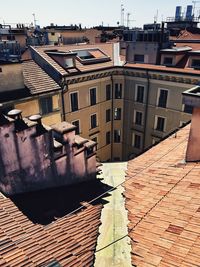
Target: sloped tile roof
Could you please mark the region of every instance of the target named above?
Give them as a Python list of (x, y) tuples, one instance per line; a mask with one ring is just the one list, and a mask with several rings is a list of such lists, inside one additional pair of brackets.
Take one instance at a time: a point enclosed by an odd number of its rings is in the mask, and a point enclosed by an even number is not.
[(94, 250), (95, 250), (98, 233), (98, 228), (100, 224), (100, 215), (102, 207), (100, 204), (95, 205), (83, 204), (85, 207), (75, 213), (65, 217), (58, 219), (54, 222), (46, 226), (34, 223), (25, 215), (21, 212), (17, 206), (9, 199), (0, 194), (0, 266), (10, 267), (35, 266), (50, 266), (51, 263), (60, 264), (54, 266), (64, 266), (68, 267), (73, 266), (92, 266), (94, 259)]
[(186, 30), (182, 30), (179, 35), (178, 35), (176, 39), (179, 40), (200, 40), (200, 34), (198, 33), (192, 33)]
[(60, 86), (41, 68), (32, 60), (28, 60), (30, 61), (25, 61), (21, 64), (23, 64), (23, 70), (24, 82), (25, 86), (29, 89), (31, 94), (37, 94), (45, 92), (53, 91), (61, 89), (60, 88)]
[(112, 59), (110, 61), (92, 64), (84, 65), (79, 61), (76, 58), (76, 68), (81, 72), (85, 72), (94, 70), (98, 70), (114, 66), (114, 62), (113, 55), (114, 51), (113, 50), (113, 44), (111, 43), (108, 43), (104, 44), (97, 44), (91, 45), (93, 44), (87, 45), (89, 44), (73, 45), (69, 45), (54, 47), (56, 46), (36, 47), (32, 48), (43, 57), (49, 64), (53, 66), (55, 70), (56, 70), (62, 75), (71, 75), (63, 68), (45, 52), (49, 50), (56, 49), (62, 52), (71, 52), (69, 51), (80, 49), (80, 50), (85, 49), (94, 48), (98, 48), (104, 53)]
[(178, 132), (175, 139), (175, 134), (154, 147), (142, 155), (128, 163), (128, 168), (125, 186), (126, 208), (128, 209), (129, 229), (129, 235), (132, 241), (132, 263), (134, 266), (141, 267), (147, 266), (151, 267), (156, 266), (162, 267), (183, 266), (190, 266), (192, 267), (199, 266), (200, 260), (200, 163), (184, 163), (185, 153), (190, 126), (187, 126)]

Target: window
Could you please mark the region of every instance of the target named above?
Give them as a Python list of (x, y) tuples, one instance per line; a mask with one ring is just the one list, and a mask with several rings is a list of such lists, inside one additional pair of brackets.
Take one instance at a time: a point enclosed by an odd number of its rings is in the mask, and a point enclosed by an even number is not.
[(106, 145), (110, 144), (111, 142), (111, 132), (109, 131), (107, 132), (106, 133)]
[(76, 91), (75, 93), (71, 93), (70, 95), (71, 101), (71, 111), (74, 112), (72, 111), (77, 111), (78, 109), (78, 94)]
[(13, 35), (8, 35), (7, 37), (7, 41), (8, 40), (10, 41), (15, 40), (15, 36)]
[(109, 84), (107, 85), (106, 86), (106, 100), (110, 100), (111, 98), (111, 85)]
[(193, 112), (193, 107), (185, 104), (184, 107), (184, 112), (187, 113), (192, 114)]
[(137, 134), (134, 133), (133, 136), (133, 146), (138, 149), (142, 148), (141, 147), (141, 136)]
[(91, 115), (91, 129), (95, 128), (96, 126), (97, 128), (97, 116), (98, 115), (95, 114)]
[(68, 68), (73, 68), (74, 66), (74, 62), (73, 58), (66, 58), (65, 61), (65, 67)]
[(158, 131), (162, 131), (163, 132), (165, 128), (165, 118), (163, 117), (156, 116), (155, 119), (155, 129)]
[(42, 98), (39, 100), (40, 104), (40, 110), (42, 115), (50, 113), (53, 111), (53, 103), (51, 95), (50, 97), (46, 97)]
[(143, 113), (139, 111), (135, 111), (134, 116), (135, 114), (134, 119), (134, 123), (137, 125), (142, 125), (142, 121), (143, 117), (142, 119)]
[(157, 105), (160, 107), (166, 108), (167, 104), (168, 90), (163, 89), (159, 89), (158, 93), (159, 93), (158, 101)]
[(121, 99), (122, 97), (122, 84), (121, 83), (119, 84), (115, 84), (115, 99)]
[(74, 121), (71, 123), (77, 127), (75, 130), (75, 134), (77, 135), (80, 134), (80, 124), (79, 120), (75, 120), (77, 121)]
[(173, 58), (171, 57), (165, 57), (164, 60), (163, 64), (166, 65), (172, 65), (173, 61)]
[(96, 88), (92, 88), (91, 90), (90, 88), (90, 105), (95, 105), (96, 103)]
[(200, 59), (193, 59), (192, 62), (192, 67), (195, 68), (200, 69)]
[(112, 110), (108, 109), (106, 111), (106, 122), (112, 121), (111, 120), (111, 111)]
[(137, 62), (144, 63), (144, 55), (139, 54), (135, 54), (134, 57), (134, 61)]
[(137, 84), (136, 91), (136, 102), (143, 103), (144, 101), (144, 86), (138, 85)]
[(121, 139), (121, 131), (119, 130), (114, 130), (114, 143), (120, 143)]
[(114, 111), (114, 120), (121, 120), (121, 108), (115, 108)]
[(51, 35), (54, 36), (55, 36), (55, 32), (51, 32)]

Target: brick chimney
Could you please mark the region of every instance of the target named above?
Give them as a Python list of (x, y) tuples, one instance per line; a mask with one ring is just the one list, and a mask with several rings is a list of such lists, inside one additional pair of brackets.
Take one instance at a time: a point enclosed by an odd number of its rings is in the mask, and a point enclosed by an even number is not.
[(189, 162), (195, 162), (200, 161), (200, 86), (196, 86), (182, 93), (183, 97), (183, 103), (186, 105), (192, 106), (194, 108), (193, 109), (190, 132), (188, 142), (186, 153), (186, 161)]

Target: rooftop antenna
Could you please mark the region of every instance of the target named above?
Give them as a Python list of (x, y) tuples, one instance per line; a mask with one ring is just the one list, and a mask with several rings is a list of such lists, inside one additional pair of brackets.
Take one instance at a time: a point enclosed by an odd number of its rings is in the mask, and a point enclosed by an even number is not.
[(121, 26), (124, 26), (124, 6), (125, 5), (121, 4)]
[(136, 21), (132, 19), (131, 21), (130, 17), (131, 13), (127, 13), (127, 22), (126, 20), (127, 24), (127, 28), (131, 27), (130, 26), (130, 22)]
[(36, 29), (36, 20), (37, 22), (36, 18), (35, 13), (31, 14), (33, 15), (34, 21), (34, 26)]
[(157, 23), (158, 19), (158, 10), (157, 8), (156, 15), (154, 17), (154, 23)]
[(130, 17), (131, 13), (127, 13), (127, 28), (129, 28), (130, 21)]

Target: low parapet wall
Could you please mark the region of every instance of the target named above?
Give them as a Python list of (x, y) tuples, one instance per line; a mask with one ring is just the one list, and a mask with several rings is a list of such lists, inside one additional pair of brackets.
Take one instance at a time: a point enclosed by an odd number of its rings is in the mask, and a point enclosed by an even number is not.
[(40, 115), (32, 116), (28, 119), (21, 116), (21, 111), (17, 110), (13, 110), (6, 116), (0, 113), (0, 190), (7, 195), (12, 195), (32, 191), (39, 190), (50, 187), (55, 187), (77, 183), (96, 178), (96, 143), (75, 135), (76, 126), (65, 122), (59, 123), (51, 127), (45, 127), (41, 122)]

